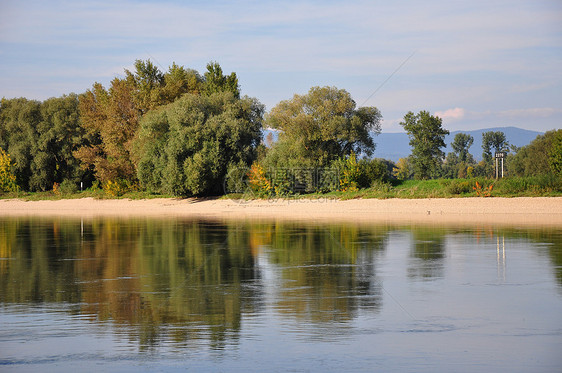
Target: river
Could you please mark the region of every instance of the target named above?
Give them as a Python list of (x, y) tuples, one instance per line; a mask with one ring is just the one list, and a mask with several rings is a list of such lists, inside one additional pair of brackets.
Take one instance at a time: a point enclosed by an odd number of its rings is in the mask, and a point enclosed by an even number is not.
[(141, 218), (134, 219), (116, 218), (0, 218), (0, 372), (118, 371), (123, 372), (156, 371), (297, 372), (390, 372), (555, 372), (562, 366), (562, 229), (553, 227), (503, 227), (486, 224), (459, 226), (380, 224), (307, 224), (283, 221), (217, 221)]

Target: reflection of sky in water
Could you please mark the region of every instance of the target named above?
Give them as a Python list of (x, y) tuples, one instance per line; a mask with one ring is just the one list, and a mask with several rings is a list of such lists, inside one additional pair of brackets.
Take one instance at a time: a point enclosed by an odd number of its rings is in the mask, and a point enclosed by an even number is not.
[(555, 371), (562, 363), (562, 299), (560, 271), (562, 252), (561, 231), (553, 229), (468, 229), (409, 227), (304, 226), (288, 223), (250, 225), (246, 223), (225, 224), (170, 221), (86, 221), (82, 235), (80, 222), (22, 221), (15, 223), (0, 220), (0, 250), (3, 258), (11, 258), (0, 265), (0, 371), (54, 371), (83, 369), (84, 365), (108, 370), (131, 371), (171, 370), (286, 371), (292, 369), (300, 371)]

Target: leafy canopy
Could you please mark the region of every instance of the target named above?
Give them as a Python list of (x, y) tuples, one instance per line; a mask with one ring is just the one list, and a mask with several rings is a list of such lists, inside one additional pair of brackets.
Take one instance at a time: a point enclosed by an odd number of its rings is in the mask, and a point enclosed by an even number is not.
[(427, 179), (436, 176), (445, 154), (441, 149), (446, 146), (444, 140), (445, 136), (449, 134), (449, 131), (442, 128), (442, 119), (436, 116), (432, 116), (428, 111), (421, 111), (417, 115), (410, 111), (404, 116), (404, 120), (400, 124), (407, 132), (410, 139), (409, 143), (412, 148), (411, 160), (414, 171), (414, 176), (419, 179)]
[(508, 150), (509, 144), (507, 141), (505, 133), (501, 131), (489, 131), (482, 134), (482, 147), (483, 151), (482, 155), (484, 161), (488, 163), (492, 161), (493, 156), (492, 151), (498, 152), (502, 152)]
[(269, 157), (276, 166), (292, 167), (297, 166), (315, 167), (328, 165), (332, 161), (354, 153), (358, 155), (362, 153), (370, 155), (376, 147), (370, 133), (379, 134), (381, 129), (380, 122), (382, 117), (378, 109), (374, 107), (366, 107), (356, 108), (356, 104), (347, 91), (333, 87), (312, 87), (306, 95), (296, 95), (290, 100), (282, 101), (272, 109), (267, 119), (268, 126), (280, 131), (279, 140), (274, 146)]
[(78, 99), (75, 93), (57, 98), (51, 98), (42, 102), (23, 99), (2, 99), (0, 107), (0, 146), (9, 152), (14, 162), (13, 172), (16, 177), (17, 183), (23, 190), (38, 191), (50, 190), (55, 182), (60, 183), (67, 179), (75, 182), (84, 178), (85, 173), (79, 169), (79, 163), (71, 153), (86, 142), (86, 132), (79, 125)]
[(467, 162), (470, 156), (469, 149), (472, 145), (474, 141), (473, 136), (463, 133), (457, 133), (451, 145), (453, 150), (457, 155), (460, 162)]
[(256, 159), (256, 148), (261, 140), (261, 130), (264, 107), (257, 100), (246, 97), (238, 100), (232, 92), (220, 92), (205, 96), (186, 94), (172, 104), (150, 112), (142, 119), (139, 135), (135, 142), (135, 147), (139, 162), (137, 174), (142, 186), (153, 192), (162, 192), (177, 195), (195, 195), (223, 193), (223, 182), (228, 172), (238, 167), (243, 168), (249, 166)]
[(508, 158), (507, 168), (510, 174), (514, 176), (533, 176), (546, 175), (551, 173), (560, 175), (562, 160), (562, 130), (557, 130), (549, 131), (542, 135), (538, 135), (531, 143), (518, 149), (516, 153)]

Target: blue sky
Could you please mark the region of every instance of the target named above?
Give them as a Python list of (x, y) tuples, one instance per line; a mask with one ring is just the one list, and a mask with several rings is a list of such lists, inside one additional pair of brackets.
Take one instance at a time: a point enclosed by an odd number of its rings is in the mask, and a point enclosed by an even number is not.
[(541, 131), (562, 127), (562, 0), (489, 1), (237, 1), (56, 1), (0, 0), (0, 97), (25, 97), (40, 100), (72, 92), (82, 93), (98, 81), (106, 86), (114, 76), (122, 76), (125, 68), (131, 69), (135, 59), (150, 59), (166, 70), (173, 62), (203, 72), (208, 61), (218, 61), (226, 73), (237, 72), (243, 94), (258, 98), (269, 110), (282, 100), (290, 99), (295, 93), (305, 94), (311, 86), (334, 86), (348, 90), (359, 106), (377, 106), (384, 116), (383, 132), (401, 132), (399, 122), (408, 111), (427, 110), (442, 116), (444, 127), (452, 131), (504, 126), (512, 126)]

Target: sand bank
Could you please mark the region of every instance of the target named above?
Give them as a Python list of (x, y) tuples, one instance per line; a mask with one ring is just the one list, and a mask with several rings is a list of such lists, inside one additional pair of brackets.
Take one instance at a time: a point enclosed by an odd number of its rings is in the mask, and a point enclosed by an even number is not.
[(445, 199), (359, 199), (342, 201), (329, 199), (287, 199), (243, 201), (224, 199), (202, 199), (99, 200), (90, 198), (52, 201), (44, 201), (0, 200), (0, 216), (57, 216), (80, 217), (112, 216), (129, 217), (135, 216), (158, 217), (173, 217), (227, 219), (285, 219), (315, 221), (382, 222), (450, 223), (493, 223), (503, 225), (537, 225), (562, 226), (562, 197), (522, 198), (467, 198)]

